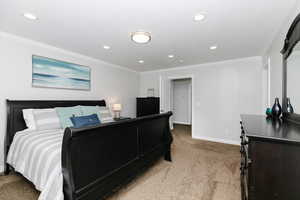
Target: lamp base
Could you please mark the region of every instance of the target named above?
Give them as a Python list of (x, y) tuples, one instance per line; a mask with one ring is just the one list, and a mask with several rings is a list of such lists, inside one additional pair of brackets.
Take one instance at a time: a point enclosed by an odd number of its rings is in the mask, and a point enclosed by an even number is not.
[(120, 111), (115, 111), (115, 119), (120, 119)]

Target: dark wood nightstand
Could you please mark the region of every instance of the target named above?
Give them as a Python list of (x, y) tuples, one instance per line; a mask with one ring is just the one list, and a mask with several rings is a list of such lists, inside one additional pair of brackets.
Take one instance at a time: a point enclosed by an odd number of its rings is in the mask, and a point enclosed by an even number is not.
[(132, 119), (129, 117), (121, 117), (119, 118), (114, 118), (114, 121), (120, 121)]

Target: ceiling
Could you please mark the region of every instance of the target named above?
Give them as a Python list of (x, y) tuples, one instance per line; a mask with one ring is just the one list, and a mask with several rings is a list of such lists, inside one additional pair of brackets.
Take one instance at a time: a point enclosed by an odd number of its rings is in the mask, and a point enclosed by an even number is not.
[[(270, 43), (297, 0), (153, 0), (149, 1), (137, 0), (52, 0), (0, 0), (0, 30), (28, 38), (108, 62), (119, 65), (138, 71), (144, 71), (176, 67), (246, 57), (262, 55)], [(147, 44), (137, 44), (132, 42), (130, 38), (130, 32), (141, 30), (150, 32), (152, 36), (151, 42)], [(206, 18), (200, 22), (195, 22), (192, 17), (199, 12), (206, 12)], [(25, 12), (34, 13), (39, 19), (32, 21), (22, 17)], [(218, 45), (217, 49), (213, 51), (208, 48), (213, 45)], [(112, 48), (106, 51), (102, 45), (108, 45)], [(168, 58), (168, 54), (175, 54), (174, 58)], [(138, 60), (145, 60), (142, 65)]]

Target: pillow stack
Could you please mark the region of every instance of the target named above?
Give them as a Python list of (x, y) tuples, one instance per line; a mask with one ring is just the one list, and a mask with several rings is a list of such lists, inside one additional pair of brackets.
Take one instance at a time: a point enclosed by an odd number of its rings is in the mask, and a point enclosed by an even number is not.
[[(46, 109), (23, 109), (23, 115), (27, 128), (33, 130), (44, 130), (59, 129), (63, 128), (64, 129), (68, 127), (74, 127), (79, 128), (78, 123), (76, 125), (72, 122), (71, 118), (82, 117), (84, 118), (74, 119), (82, 125), (80, 127), (91, 125), (95, 125), (96, 123), (100, 123), (100, 121), (103, 123), (112, 122), (113, 118), (110, 111), (108, 107), (94, 106), (76, 106), (72, 107), (61, 107)], [(98, 120), (97, 122), (96, 117)]]

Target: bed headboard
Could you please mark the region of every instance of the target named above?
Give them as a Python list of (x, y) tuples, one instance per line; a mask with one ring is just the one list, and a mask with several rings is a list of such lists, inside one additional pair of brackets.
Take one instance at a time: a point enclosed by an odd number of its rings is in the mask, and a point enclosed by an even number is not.
[(28, 100), (22, 101), (24, 100), (20, 101), (19, 100), (15, 101), (7, 100), (7, 121), (6, 140), (5, 148), (9, 147), (11, 143), (16, 132), (19, 131), (24, 130), (26, 127), (22, 112), (23, 109), (34, 108), (44, 108), (65, 107), (75, 106), (77, 105), (94, 106), (98, 105), (99, 106), (106, 106), (106, 104), (105, 100), (95, 101), (62, 101), (55, 101), (49, 100), (51, 101), (43, 100), (34, 100), (26, 101)]

